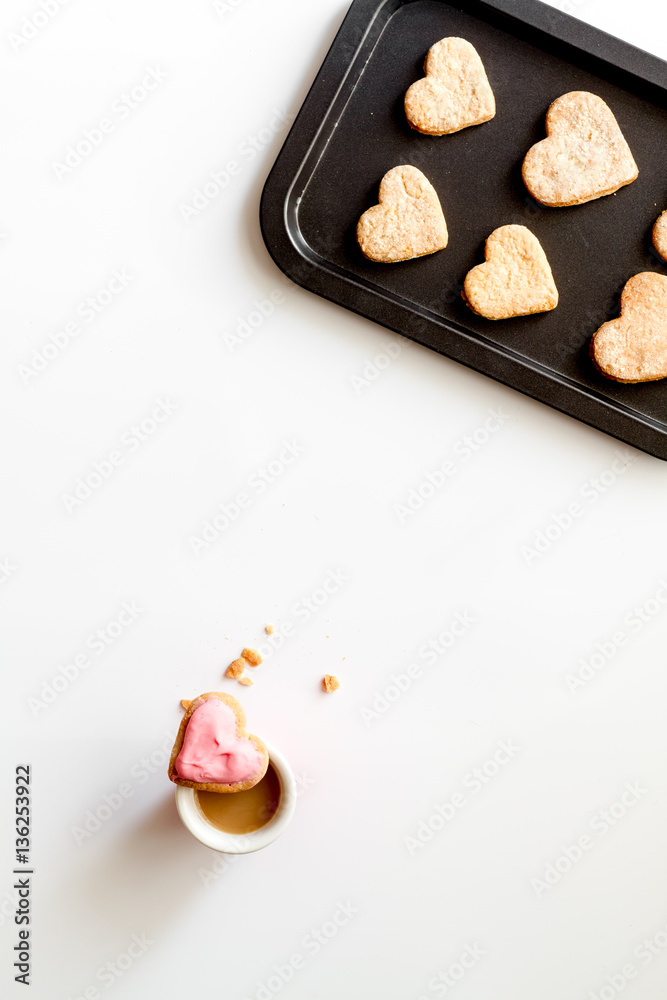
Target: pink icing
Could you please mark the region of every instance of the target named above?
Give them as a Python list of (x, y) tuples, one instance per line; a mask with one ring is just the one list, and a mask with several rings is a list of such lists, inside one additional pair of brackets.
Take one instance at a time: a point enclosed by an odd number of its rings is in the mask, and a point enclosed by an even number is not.
[(237, 719), (231, 708), (218, 698), (209, 698), (192, 713), (187, 725), (181, 750), (175, 761), (175, 769), (179, 777), (198, 782), (212, 782), (225, 784), (248, 780), (256, 775), (264, 766), (264, 758), (247, 737), (239, 738), (236, 734)]

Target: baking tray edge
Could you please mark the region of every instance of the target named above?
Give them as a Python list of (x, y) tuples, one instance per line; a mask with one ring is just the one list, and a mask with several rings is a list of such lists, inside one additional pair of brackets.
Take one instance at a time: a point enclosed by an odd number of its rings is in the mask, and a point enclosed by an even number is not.
[[(260, 225), (265, 244), (276, 265), (296, 284), (514, 389), (667, 462), (667, 428), (616, 401), (611, 402), (542, 365), (484, 339), (440, 317), (420, 315), (404, 301), (374, 286), (370, 288), (317, 256), (300, 236), (292, 192), (308, 158), (321, 155), (326, 143), (318, 150), (318, 141), (338, 100), (345, 102), (344, 82), (377, 32), (397, 9), (416, 0), (353, 0), (264, 184), (260, 204)], [(648, 98), (667, 97), (667, 65), (663, 60), (536, 0), (449, 0), (451, 6), (474, 13), (483, 10), (511, 26), (521, 25), (542, 41), (547, 37), (566, 59), (568, 49), (590, 57), (592, 70), (608, 67), (645, 86)], [(451, 335), (442, 343), (443, 331)]]

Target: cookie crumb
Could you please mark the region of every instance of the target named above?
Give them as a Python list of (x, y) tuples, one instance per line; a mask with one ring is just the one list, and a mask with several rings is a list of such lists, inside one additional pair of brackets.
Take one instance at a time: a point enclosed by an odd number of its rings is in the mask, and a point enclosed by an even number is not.
[(265, 625), (265, 634), (270, 635), (274, 633), (274, 626), (270, 624)]
[(244, 659), (238, 658), (230, 664), (226, 672), (226, 676), (235, 679), (240, 678), (244, 671), (246, 663)]
[(262, 659), (259, 653), (255, 650), (247, 648), (244, 648), (241, 655), (245, 661), (251, 665), (251, 666), (255, 667), (262, 663)]
[(254, 682), (251, 678), (243, 676), (245, 677), (239, 677), (239, 683), (245, 686), (252, 686)]
[(323, 690), (329, 693), (335, 691), (340, 687), (340, 683), (335, 675), (326, 674), (322, 680), (322, 684)]
[(191, 700), (183, 699), (181, 699), (180, 704), (183, 709), (186, 710), (190, 707), (191, 703)]

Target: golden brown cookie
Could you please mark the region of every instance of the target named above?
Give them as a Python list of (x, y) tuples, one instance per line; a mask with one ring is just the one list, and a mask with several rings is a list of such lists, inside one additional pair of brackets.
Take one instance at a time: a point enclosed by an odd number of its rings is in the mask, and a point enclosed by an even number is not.
[(424, 65), (425, 77), (412, 84), (405, 95), (404, 104), (407, 119), (412, 128), (422, 133), (441, 136), (489, 121), (496, 113), (495, 99), (481, 59), (472, 44), (464, 39), (455, 37), (447, 37), (439, 41), (428, 50)]
[(562, 207), (578, 205), (613, 193), (638, 178), (638, 169), (629, 147), (611, 110), (601, 98), (588, 92), (578, 91), (563, 95), (551, 104), (546, 117), (547, 138), (536, 144), (528, 151), (523, 164), (523, 180), (530, 194), (538, 201), (550, 207)]
[(667, 261), (667, 210), (660, 215), (654, 226), (652, 234), (654, 247), (659, 254)]
[(368, 209), (360, 218), (357, 227), (357, 239), (362, 252), (370, 260), (383, 263), (394, 263), (433, 253), (447, 247), (448, 233), (444, 215), (436, 192), (424, 174), (412, 165), (401, 165), (389, 170), (382, 179), (379, 190), (379, 203)]
[(334, 675), (325, 674), (322, 680), (322, 687), (325, 692), (330, 693), (340, 688), (340, 684), (338, 678)]
[(595, 364), (601, 373), (612, 380), (625, 383), (634, 383), (659, 380), (667, 377), (667, 277), (653, 272), (642, 272), (629, 280), (625, 286), (621, 298), (619, 317), (602, 325), (594, 335), (591, 344), (591, 355)]
[(231, 662), (226, 671), (226, 676), (235, 679), (240, 678), (244, 672), (246, 666), (246, 662), (244, 658), (238, 658)]
[(168, 769), (169, 779), (178, 784), (197, 789), (223, 793), (240, 791), (252, 787), (259, 782), (266, 772), (269, 760), (267, 748), (257, 736), (245, 732), (246, 718), (242, 707), (236, 699), (222, 692), (208, 692), (194, 699), (184, 713), (171, 755)]
[(487, 238), (485, 252), (486, 262), (472, 269), (466, 277), (462, 296), (472, 311), (488, 319), (499, 320), (549, 311), (557, 306), (559, 297), (548, 260), (538, 239), (525, 227), (517, 225), (507, 225), (496, 230)]

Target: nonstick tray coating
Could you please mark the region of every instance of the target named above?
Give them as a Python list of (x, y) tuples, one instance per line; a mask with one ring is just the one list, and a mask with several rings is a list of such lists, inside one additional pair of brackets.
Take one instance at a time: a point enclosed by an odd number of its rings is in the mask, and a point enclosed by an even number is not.
[[(354, 0), (266, 182), (261, 205), (262, 230), (269, 251), (280, 268), (301, 285), (660, 458), (667, 459), (667, 380), (637, 385), (619, 385), (596, 373), (589, 356), (590, 337), (602, 322), (617, 316), (620, 293), (629, 277), (644, 270), (667, 274), (667, 266), (652, 248), (651, 228), (667, 202), (667, 63), (534, 0)], [(572, 208), (547, 209), (532, 200), (521, 180), (521, 163), (529, 147), (544, 137), (544, 118), (551, 101), (571, 90), (588, 90), (601, 96), (614, 112), (639, 166), (639, 179), (614, 195)], [(484, 241), (495, 228), (510, 223), (525, 225), (538, 237), (548, 256), (560, 294), (560, 305), (551, 313), (496, 323), (477, 317), (463, 303), (460, 293), (467, 270), (483, 260)], [(364, 210), (377, 201), (378, 184), (387, 169), (406, 162), (421, 168), (438, 192), (449, 227), (449, 246), (438, 254), (394, 265), (373, 264), (361, 255), (355, 239), (356, 222)], [(450, 34), (468, 39), (480, 53), (497, 101), (497, 115), (491, 122), (444, 137), (427, 137), (411, 129), (404, 118), (403, 97), (408, 86), (422, 75), (425, 53), (435, 41)]]

